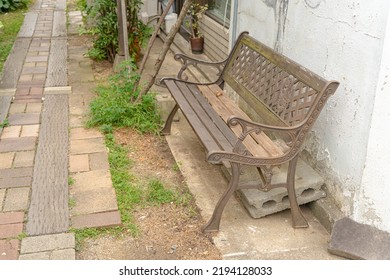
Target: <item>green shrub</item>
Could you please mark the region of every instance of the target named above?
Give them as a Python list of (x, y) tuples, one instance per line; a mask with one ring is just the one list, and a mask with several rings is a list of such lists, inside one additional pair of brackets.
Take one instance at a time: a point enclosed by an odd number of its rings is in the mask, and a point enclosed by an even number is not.
[(27, 7), (28, 3), (28, 1), (26, 0), (0, 0), (0, 13), (5, 13), (11, 11), (13, 11), (20, 8), (24, 8)]

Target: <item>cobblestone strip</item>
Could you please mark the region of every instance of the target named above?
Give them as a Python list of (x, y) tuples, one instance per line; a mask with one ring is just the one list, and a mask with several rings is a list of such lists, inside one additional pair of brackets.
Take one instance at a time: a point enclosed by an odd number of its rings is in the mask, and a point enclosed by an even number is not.
[(32, 186), (31, 203), (28, 215), (28, 221), (26, 225), (26, 230), (29, 235), (39, 235), (66, 232), (69, 226), (68, 197), (68, 95), (46, 95), (43, 107), (42, 121), (35, 161)]

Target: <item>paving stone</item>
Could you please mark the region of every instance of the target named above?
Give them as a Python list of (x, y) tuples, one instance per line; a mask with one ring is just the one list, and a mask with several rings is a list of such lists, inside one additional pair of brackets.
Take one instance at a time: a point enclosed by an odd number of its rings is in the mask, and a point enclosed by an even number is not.
[(52, 35), (53, 37), (60, 36), (65, 36), (67, 35), (66, 24), (66, 15), (65, 11), (54, 11), (53, 26), (53, 31)]
[(96, 129), (88, 129), (81, 127), (77, 127), (79, 128), (72, 128), (70, 131), (70, 139), (73, 140), (89, 139), (94, 138), (103, 138), (103, 136), (101, 132)]
[(56, 250), (52, 252), (50, 259), (53, 260), (75, 260), (76, 258), (76, 254), (75, 249), (65, 249), (63, 250)]
[(12, 103), (10, 107), (9, 114), (12, 114), (21, 113), (25, 112), (27, 104), (19, 103)]
[(21, 254), (35, 253), (40, 252), (57, 250), (62, 249), (75, 249), (75, 238), (73, 233), (61, 233), (59, 234), (46, 235), (27, 237), (22, 240), (21, 247)]
[(24, 219), (24, 212), (7, 212), (5, 213), (0, 213), (0, 225), (8, 224), (23, 223)]
[(38, 104), (42, 103), (42, 97), (31, 97), (27, 98), (21, 97), (15, 97), (14, 101), (12, 102), (17, 103), (29, 103)]
[(89, 158), (87, 154), (83, 155), (70, 155), (69, 158), (69, 171), (73, 173), (74, 172), (83, 172), (88, 171), (90, 170), (89, 165)]
[(16, 168), (4, 169), (0, 169), (0, 178), (7, 178), (5, 179), (12, 178), (17, 178), (21, 177), (32, 176), (32, 168), (27, 167), (25, 168), (20, 168), (14, 169)]
[(35, 67), (24, 67), (22, 70), (22, 75), (25, 74), (45, 74), (47, 70), (46, 67), (39, 67), (33, 66)]
[(48, 56), (27, 56), (25, 61), (28, 62), (47, 62), (48, 60)]
[(46, 87), (63, 86), (68, 86), (68, 81), (67, 60), (67, 42), (66, 38), (57, 38), (51, 40), (51, 46), (52, 44), (48, 65), (48, 69), (46, 83)]
[(26, 13), (23, 24), (22, 25), (18, 34), (18, 37), (32, 37), (34, 31), (38, 16), (38, 14), (36, 11), (32, 11), (27, 13)]
[(26, 113), (32, 113), (41, 112), (42, 108), (42, 103), (28, 103), (26, 109)]
[(24, 61), (23, 59), (26, 57), (27, 51), (30, 45), (31, 38), (16, 38), (12, 50), (7, 59), (4, 65), (2, 73), (3, 73), (2, 79), (0, 81), (0, 88), (6, 89), (7, 88), (16, 88), (18, 80)]
[(92, 170), (94, 171), (83, 172), (77, 173), (72, 175), (72, 179), (73, 178), (75, 182), (74, 183), (71, 187), (74, 192), (83, 191), (87, 191), (96, 189), (107, 188), (113, 188), (112, 186), (111, 175), (109, 170)]
[(8, 119), (10, 125), (20, 125), (39, 124), (40, 122), (40, 113), (25, 113), (23, 114), (13, 114), (9, 115)]
[(13, 125), (3, 128), (3, 131), (0, 138), (2, 139), (11, 138), (18, 138), (20, 134), (21, 128), (21, 126), (17, 125)]
[(15, 96), (24, 95), (29, 95), (30, 91), (30, 88), (17, 88), (15, 94)]
[(70, 153), (73, 154), (88, 154), (102, 152), (107, 151), (107, 149), (103, 138), (93, 138), (91, 139), (75, 140), (71, 140), (70, 143)]
[(6, 189), (0, 189), (0, 211), (2, 211), (5, 197), (6, 191)]
[(95, 170), (104, 169), (109, 170), (110, 167), (108, 159), (108, 153), (106, 152), (103, 152), (99, 153), (89, 154), (89, 158), (90, 168), (91, 170)]
[(343, 218), (335, 222), (331, 235), (331, 238), (328, 247), (328, 251), (333, 254), (347, 258), (352, 259), (381, 260), (390, 260), (390, 233), (388, 232), (382, 231), (372, 226), (363, 224), (356, 222), (349, 218)]
[(21, 188), (14, 188), (8, 189), (4, 203), (4, 211), (17, 211), (21, 210), (25, 211), (28, 210), (29, 202), (30, 187), (23, 187)]
[(90, 214), (70, 217), (72, 218), (71, 219), (72, 228), (80, 229), (85, 228), (108, 227), (116, 226), (120, 226), (121, 224), (121, 219), (119, 211), (110, 211), (112, 212), (107, 212)]
[(13, 165), (14, 168), (27, 167), (32, 167), (34, 163), (34, 161), (35, 151), (25, 151), (23, 152), (17, 152), (16, 151), (14, 160)]
[(75, 206), (71, 210), (72, 216), (84, 215), (103, 212), (116, 211), (118, 210), (115, 191), (113, 188), (99, 188), (85, 191), (79, 191), (71, 194), (75, 201)]
[(79, 127), (83, 127), (85, 123), (86, 118), (83, 113), (83, 115), (70, 115), (69, 118), (69, 127), (72, 128)]
[(53, 87), (45, 87), (44, 90), (44, 94), (47, 95), (51, 94), (50, 95), (54, 94), (59, 95), (70, 95), (72, 92), (72, 87), (70, 86), (55, 86)]
[(23, 127), (22, 125), (21, 137), (29, 137), (31, 136), (38, 137), (39, 129), (40, 125), (24, 125)]
[(9, 153), (0, 153), (0, 169), (7, 169), (12, 167), (12, 164), (14, 159), (15, 153), (13, 152)]
[(35, 148), (37, 137), (20, 137), (22, 138), (12, 139), (3, 139), (0, 143), (0, 153), (3, 152), (23, 151), (34, 150)]
[(18, 178), (0, 178), (0, 189), (8, 188), (12, 188), (25, 187), (31, 186), (32, 178), (33, 177), (20, 177)]
[(19, 77), (19, 82), (31, 82), (33, 79), (33, 75), (31, 74), (21, 74), (20, 79)]
[(19, 256), (19, 260), (50, 260), (51, 258), (51, 252), (47, 251), (45, 252), (34, 253), (28, 254), (22, 254)]
[(18, 259), (19, 245), (20, 241), (16, 239), (13, 239), (9, 240), (0, 240), (0, 260), (16, 260)]
[(0, 239), (11, 238), (16, 238), (17, 236), (23, 232), (23, 223), (17, 223), (15, 224), (8, 224), (0, 225)]

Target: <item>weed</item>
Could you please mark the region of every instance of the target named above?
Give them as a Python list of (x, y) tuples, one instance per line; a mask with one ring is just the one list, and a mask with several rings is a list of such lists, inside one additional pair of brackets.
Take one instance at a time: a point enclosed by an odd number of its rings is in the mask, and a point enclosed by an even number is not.
[(181, 170), (180, 169), (182, 165), (182, 163), (180, 162), (175, 162), (172, 168), (172, 170), (177, 172)]
[(68, 203), (69, 208), (71, 209), (76, 206), (76, 202), (75, 198), (69, 198)]
[(28, 236), (27, 235), (25, 232), (23, 232), (21, 233), (17, 236), (18, 241), (19, 240), (20, 241)]
[(8, 126), (9, 124), (9, 123), (8, 119), (4, 119), (1, 123), (0, 121), (0, 128), (3, 128)]
[(134, 86), (139, 77), (135, 70), (134, 63), (130, 61), (120, 65), (119, 72), (110, 77), (108, 86), (98, 86), (97, 90), (97, 97), (90, 103), (91, 113), (91, 117), (87, 124), (89, 127), (96, 126), (102, 126), (106, 128), (113, 127), (131, 127), (143, 132), (152, 131), (156, 132), (160, 126), (160, 118), (157, 113), (154, 95), (150, 94), (145, 95), (140, 103), (133, 103), (139, 92)]
[(133, 183), (133, 176), (128, 172), (131, 162), (127, 155), (127, 151), (122, 146), (115, 143), (114, 135), (110, 134), (105, 135), (106, 144), (110, 151), (109, 156), (110, 169), (113, 185), (116, 191), (118, 206), (121, 215), (123, 227), (135, 235), (137, 236), (138, 230), (134, 223), (134, 220), (132, 215), (132, 211), (135, 205), (141, 201), (142, 195), (142, 190), (138, 186)]
[(70, 176), (68, 176), (68, 185), (70, 186), (74, 185), (75, 181), (74, 178), (73, 178)]
[(146, 201), (153, 204), (159, 204), (157, 205), (173, 202), (176, 198), (176, 194), (171, 190), (164, 188), (164, 185), (158, 180), (154, 179), (149, 182), (148, 187)]

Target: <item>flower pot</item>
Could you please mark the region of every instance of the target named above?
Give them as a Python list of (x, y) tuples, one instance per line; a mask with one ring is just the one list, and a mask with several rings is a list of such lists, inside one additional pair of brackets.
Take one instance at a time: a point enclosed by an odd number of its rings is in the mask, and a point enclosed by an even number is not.
[(204, 38), (203, 37), (200, 37), (196, 38), (190, 38), (191, 49), (193, 54), (199, 54), (203, 53)]

